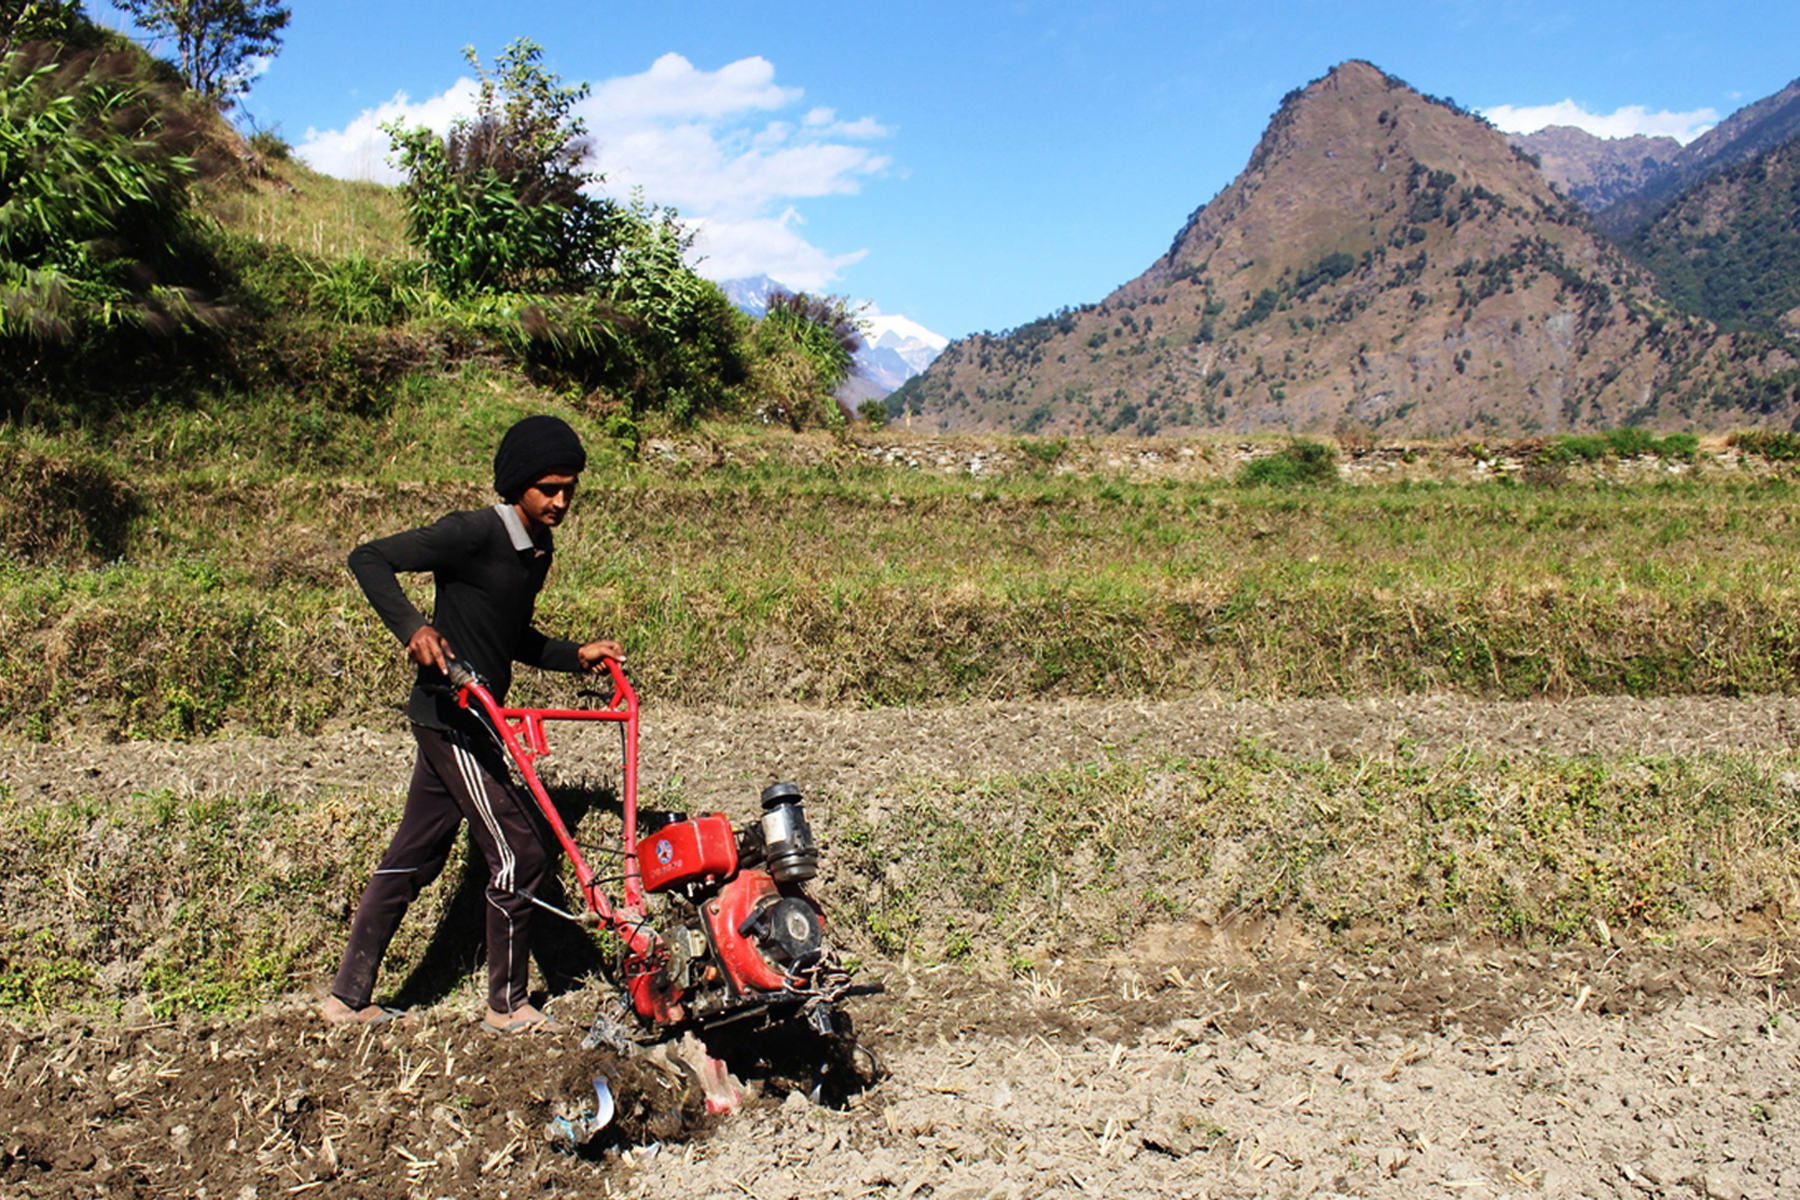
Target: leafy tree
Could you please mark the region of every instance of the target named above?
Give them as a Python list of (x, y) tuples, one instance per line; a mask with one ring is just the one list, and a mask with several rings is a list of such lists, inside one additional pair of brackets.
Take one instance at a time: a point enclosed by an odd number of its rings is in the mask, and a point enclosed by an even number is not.
[(581, 291), (606, 275), (616, 258), (617, 207), (584, 191), (601, 177), (582, 168), (590, 147), (583, 123), (570, 112), (587, 93), (586, 86), (566, 86), (541, 67), (542, 48), (523, 38), (510, 44), (497, 61), (497, 79), (485, 71), (471, 46), (464, 53), (482, 79), (476, 116), (459, 119), (444, 138), (425, 127), (386, 126), (405, 180), (409, 239), (424, 252), (437, 285), (449, 295), (499, 291)]
[(48, 43), (35, 42), (0, 59), (0, 344), (69, 342), (88, 330), (129, 327), (160, 333), (216, 317), (197, 292), (162, 281), (191, 271), (196, 257), (186, 189), (195, 127), (172, 90), (145, 79), (145, 59), (137, 51), (79, 52), (59, 62)]
[(117, 0), (140, 28), (156, 39), (172, 39), (178, 52), (180, 72), (188, 87), (225, 109), (250, 88), (258, 61), (275, 55), (282, 43), (282, 32), (290, 22), (291, 12), (280, 0)]
[(590, 142), (572, 107), (587, 94), (584, 86), (566, 86), (541, 66), (542, 49), (527, 39), (510, 44), (489, 75), (470, 47), (464, 52), (482, 80), (475, 116), (457, 121), (445, 137), (424, 128), (386, 127), (404, 172), (409, 239), (423, 251), (431, 280), (478, 327), (497, 336), (540, 374), (612, 395), (592, 398), (596, 404), (623, 403), (633, 417), (657, 410), (678, 423), (731, 406), (746, 375), (746, 320), (715, 285), (697, 276), (684, 261), (694, 239), (673, 210), (652, 206), (639, 197), (624, 205), (590, 194), (602, 177), (584, 168)]
[(472, 293), (454, 300), (453, 309), (467, 326), (519, 353), (542, 382), (590, 390), (589, 402), (607, 408), (619, 402), (630, 417), (658, 411), (678, 425), (737, 405), (737, 388), (745, 380), (748, 321), (716, 285), (696, 275), (683, 261), (692, 239), (673, 211), (636, 202), (616, 213), (611, 272), (584, 292)]

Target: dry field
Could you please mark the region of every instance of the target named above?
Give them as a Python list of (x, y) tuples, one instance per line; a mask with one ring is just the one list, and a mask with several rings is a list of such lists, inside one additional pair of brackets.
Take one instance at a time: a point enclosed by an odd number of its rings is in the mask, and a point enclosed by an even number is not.
[[(1800, 1189), (1800, 1120), (1790, 1094), (1800, 1063), (1791, 931), (1765, 913), (1643, 941), (1617, 932), (1553, 950), (1460, 943), (1355, 947), (1283, 919), (1170, 922), (1111, 950), (1072, 946), (1020, 977), (904, 960), (868, 964), (890, 991), (851, 1010), (889, 1075), (841, 1109), (819, 1108), (774, 1084), (734, 1116), (706, 1121), (673, 1073), (578, 1046), (579, 1034), (503, 1040), (480, 1034), (468, 994), (371, 1031), (323, 1030), (302, 993), (241, 1019), (20, 1015), (0, 1036), (0, 1191), (9, 1196), (939, 1196), (1783, 1196)], [(1104, 753), (1126, 758), (1221, 752), (1246, 737), (1291, 754), (1378, 753), (1404, 739), (1411, 753), (1444, 757), (1477, 747), (1514, 754), (1788, 752), (1800, 727), (1800, 702), (1781, 698), (1511, 704), (1422, 696), (1375, 701), (1000, 705), (923, 711), (645, 710), (646, 785), (677, 776), (694, 806), (735, 806), (773, 775), (869, 804), (910, 780), (1051, 768)], [(187, 793), (401, 784), (409, 753), (400, 737), (353, 730), (311, 739), (3, 746), (4, 784), (34, 802), (170, 786)], [(606, 1074), (620, 1103), (614, 1127), (582, 1156), (558, 1152), (543, 1134), (550, 1108)], [(552, 1001), (579, 1022), (596, 1001), (581, 990)], [(733, 1064), (754, 1085), (758, 1065), (741, 1057)]]

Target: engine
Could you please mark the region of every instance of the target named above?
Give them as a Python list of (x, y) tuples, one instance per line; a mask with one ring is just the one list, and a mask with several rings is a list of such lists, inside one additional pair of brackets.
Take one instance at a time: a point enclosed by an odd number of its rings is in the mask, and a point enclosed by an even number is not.
[(803, 890), (803, 884), (818, 874), (819, 850), (807, 820), (799, 787), (779, 782), (762, 792), (762, 819), (756, 826), (734, 831), (723, 813), (690, 819), (677, 812), (639, 841), (638, 854), (646, 889), (667, 896), (679, 923), (664, 939), (668, 957), (659, 974), (658, 990), (680, 1001), (701, 1023), (717, 1023), (832, 996), (849, 981), (826, 941), (823, 911)]

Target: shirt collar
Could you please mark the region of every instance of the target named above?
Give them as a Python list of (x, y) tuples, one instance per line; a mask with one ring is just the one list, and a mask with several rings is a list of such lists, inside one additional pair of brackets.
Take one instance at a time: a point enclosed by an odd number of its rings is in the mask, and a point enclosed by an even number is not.
[(492, 507), (499, 515), (508, 533), (512, 547), (519, 552), (530, 550), (546, 552), (551, 549), (551, 537), (547, 530), (544, 536), (544, 544), (541, 545), (534, 541), (514, 506), (501, 501)]

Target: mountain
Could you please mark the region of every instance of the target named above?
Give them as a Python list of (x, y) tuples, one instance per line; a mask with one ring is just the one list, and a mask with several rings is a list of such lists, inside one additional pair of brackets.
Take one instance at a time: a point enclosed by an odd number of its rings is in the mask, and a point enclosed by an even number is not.
[(1577, 128), (1553, 125), (1529, 134), (1509, 135), (1511, 143), (1537, 159), (1542, 172), (1568, 197), (1591, 213), (1638, 193), (1669, 170), (1683, 148), (1673, 137), (1602, 138)]
[[(1352, 61), (1286, 97), (1239, 177), (1187, 220), (1165, 255), (1101, 302), (1065, 308), (1011, 332), (960, 339), (887, 402), (928, 428), (1057, 432), (1330, 431), (1354, 426), (1390, 435), (1533, 434), (1636, 423), (1682, 428), (1774, 420), (1799, 408), (1782, 350), (1720, 338), (1710, 323), (1684, 314), (1659, 295), (1649, 274), (1591, 229), (1582, 211), (1555, 191), (1535, 165), (1482, 119), (1417, 92), (1367, 62)], [(1750, 377), (1775, 380), (1779, 396), (1740, 401)]]
[(1800, 138), (1800, 78), (1778, 92), (1743, 108), (1680, 150), (1663, 170), (1654, 174), (1640, 188), (1594, 211), (1594, 223), (1605, 232), (1623, 241), (1651, 222), (1679, 194), (1713, 174)]
[(735, 307), (751, 316), (759, 319), (766, 313), (770, 296), (778, 291), (792, 291), (765, 274), (722, 281), (716, 283)]
[(1656, 272), (1669, 296), (1685, 307), (1721, 324), (1800, 336), (1800, 140), (1796, 139), (1711, 175), (1674, 198), (1628, 244), (1635, 254)]
[(1603, 139), (1576, 129), (1554, 127), (1509, 138), (1515, 146), (1537, 158), (1545, 175), (1654, 272), (1665, 295), (1682, 308), (1729, 327), (1800, 336), (1800, 83), (1799, 79), (1780, 92), (1744, 107), (1684, 148), (1668, 138)]
[(927, 368), (948, 344), (948, 339), (904, 317), (878, 314), (868, 318), (869, 328), (864, 350), (857, 357), (856, 376), (880, 390), (869, 393), (878, 398), (887, 395)]
[[(948, 339), (905, 317), (878, 313), (863, 318), (868, 327), (862, 348), (856, 353), (852, 376), (839, 391), (839, 398), (854, 406), (865, 399), (881, 399), (924, 370), (948, 344)], [(765, 274), (719, 282), (719, 286), (736, 307), (758, 319), (766, 313), (769, 297), (777, 291), (793, 291)]]

